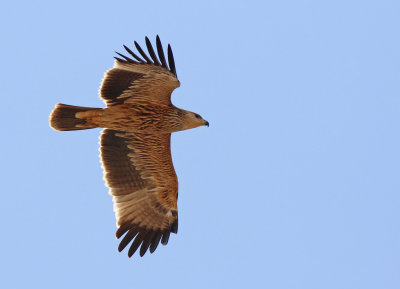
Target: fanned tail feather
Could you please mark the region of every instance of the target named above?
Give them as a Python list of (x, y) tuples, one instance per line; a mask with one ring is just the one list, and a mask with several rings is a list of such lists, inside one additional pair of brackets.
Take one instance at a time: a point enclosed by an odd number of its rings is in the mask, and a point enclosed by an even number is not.
[(61, 131), (81, 130), (84, 129), (96, 128), (98, 126), (88, 123), (86, 119), (76, 117), (76, 113), (81, 112), (85, 112), (91, 110), (100, 110), (102, 109), (76, 106), (68, 105), (58, 103), (50, 115), (50, 125), (53, 129)]

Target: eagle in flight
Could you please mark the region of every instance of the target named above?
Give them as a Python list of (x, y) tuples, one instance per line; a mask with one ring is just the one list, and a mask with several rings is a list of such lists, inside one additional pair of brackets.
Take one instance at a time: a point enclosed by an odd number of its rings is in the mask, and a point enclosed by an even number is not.
[(149, 57), (135, 40), (134, 44), (140, 56), (124, 45), (129, 57), (119, 53), (113, 67), (106, 72), (99, 91), (100, 96), (106, 104), (106, 108), (94, 108), (57, 104), (50, 116), (50, 125), (54, 130), (65, 131), (88, 129), (100, 127), (104, 128), (100, 137), (100, 153), (106, 184), (113, 199), (117, 228), (116, 235), (118, 239), (123, 236), (118, 248), (120, 252), (130, 243), (128, 254), (130, 258), (139, 248), (140, 256), (144, 255), (148, 249), (152, 254), (160, 242), (165, 246), (168, 242), (170, 233), (177, 233), (178, 227), (177, 201), (178, 195), (178, 183), (171, 156), (170, 145), (171, 133), (201, 126), (206, 126), (210, 124), (196, 113), (175, 107), (171, 102), (171, 95), (174, 89), (180, 86), (170, 45), (168, 45), (168, 65), (166, 60), (160, 38), (156, 37), (157, 56), (149, 39), (145, 38)]

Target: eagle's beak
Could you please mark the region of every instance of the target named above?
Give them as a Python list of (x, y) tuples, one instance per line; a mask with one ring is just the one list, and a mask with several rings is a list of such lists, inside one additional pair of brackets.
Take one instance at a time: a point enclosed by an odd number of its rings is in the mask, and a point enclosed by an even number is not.
[(206, 121), (204, 123), (205, 126), (209, 127), (209, 123), (210, 122)]

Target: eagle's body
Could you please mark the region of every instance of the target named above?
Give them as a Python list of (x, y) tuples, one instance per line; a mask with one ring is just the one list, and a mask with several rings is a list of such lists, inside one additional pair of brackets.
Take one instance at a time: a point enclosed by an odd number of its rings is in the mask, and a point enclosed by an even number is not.
[[(183, 119), (184, 111), (171, 105), (169, 106), (165, 106), (149, 103), (140, 103), (135, 105), (131, 104), (123, 104), (102, 109), (96, 110), (91, 110), (83, 112), (79, 112), (76, 116), (78, 118), (86, 119), (86, 125), (89, 124), (94, 126), (140, 133), (170, 133), (182, 130), (183, 124)], [(126, 123), (129, 123), (129, 127), (126, 127)]]
[(146, 36), (146, 43), (151, 59), (147, 56), (135, 41), (135, 45), (143, 59), (124, 46), (127, 51), (135, 60), (117, 53), (125, 59), (117, 58), (113, 68), (106, 72), (100, 90), (100, 95), (106, 103), (107, 108), (91, 108), (57, 104), (50, 117), (50, 126), (57, 130), (78, 130), (99, 127), (104, 128), (100, 140), (102, 161), (105, 181), (113, 197), (118, 229), (116, 234), (118, 239), (125, 234), (118, 249), (121, 251), (133, 240), (128, 253), (129, 257), (140, 247), (140, 255), (143, 256), (149, 247), (152, 254), (159, 243), (167, 244), (170, 232), (177, 233), (178, 224), (177, 205), (178, 183), (170, 154), (170, 133), (209, 124), (197, 114), (175, 107), (171, 102), (171, 92), (180, 85), (177, 77), (171, 49), (168, 45), (168, 53), (169, 69), (166, 61), (159, 37), (157, 35), (157, 49), (159, 58), (157, 58), (150, 42)]

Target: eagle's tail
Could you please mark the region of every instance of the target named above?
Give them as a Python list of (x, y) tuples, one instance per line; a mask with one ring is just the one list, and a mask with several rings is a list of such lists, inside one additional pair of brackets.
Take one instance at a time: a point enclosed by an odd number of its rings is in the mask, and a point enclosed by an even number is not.
[(100, 113), (103, 109), (96, 108), (92, 108), (76, 106), (68, 105), (58, 103), (50, 115), (50, 125), (53, 129), (61, 131), (79, 130), (86, 129), (95, 128), (99, 126), (96, 123), (96, 119), (99, 119)]

